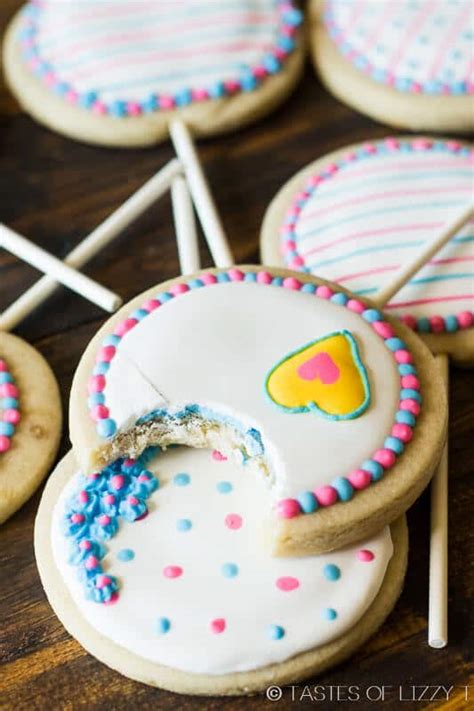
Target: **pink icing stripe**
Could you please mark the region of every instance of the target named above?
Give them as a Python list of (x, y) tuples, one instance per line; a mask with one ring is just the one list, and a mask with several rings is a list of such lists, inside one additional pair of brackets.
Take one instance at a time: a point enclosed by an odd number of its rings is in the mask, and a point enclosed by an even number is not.
[(392, 233), (408, 232), (420, 230), (425, 230), (436, 229), (440, 227), (445, 223), (442, 222), (437, 222), (433, 223), (418, 223), (401, 226), (399, 225), (363, 231), (350, 234), (329, 242), (321, 244), (306, 252), (300, 252), (305, 258), (313, 254), (324, 250), (334, 245), (361, 238), (376, 236), (380, 236)]
[(359, 205), (367, 202), (371, 202), (400, 197), (407, 197), (415, 195), (430, 195), (452, 193), (472, 193), (472, 186), (462, 186), (410, 189), (390, 191), (368, 195), (359, 196), (350, 200), (344, 201), (328, 207), (306, 213), (303, 218), (303, 221), (320, 217), (326, 214), (330, 214), (339, 209), (352, 205)]
[[(452, 23), (450, 31), (448, 31), (442, 44), (434, 60), (429, 72), (430, 79), (437, 79), (442, 64), (448, 51), (450, 50), (458, 34), (465, 26), (469, 26), (470, 16), (473, 11), (472, 3), (468, 2), (462, 7), (456, 20)], [(471, 19), (471, 26), (472, 24), (472, 17)]]
[[(226, 52), (230, 53), (251, 50), (255, 50), (265, 52), (270, 52), (274, 46), (268, 43), (245, 41), (230, 43), (208, 47), (184, 47), (180, 49), (157, 52), (151, 52), (143, 49), (143, 56), (136, 55), (132, 57), (126, 56), (115, 58), (101, 64), (100, 71), (119, 68), (124, 66), (129, 67), (142, 64), (147, 64), (151, 62), (162, 62), (168, 60), (196, 57), (204, 55), (214, 54), (217, 52)], [(93, 70), (93, 66), (89, 65), (84, 71), (78, 71), (75, 75), (75, 81), (87, 78)]]
[[(154, 39), (157, 33), (144, 30), (118, 34), (114, 36), (107, 36), (110, 31), (108, 27), (104, 27), (104, 35), (92, 37), (88, 41), (84, 41), (61, 48), (57, 51), (51, 53), (51, 60), (60, 61), (83, 51), (88, 51), (98, 47), (120, 45), (141, 40)], [(164, 29), (166, 33), (183, 32), (187, 30), (204, 29), (215, 26), (231, 26), (235, 24), (250, 24), (254, 25), (263, 24), (275, 18), (274, 13), (235, 13), (228, 15), (217, 16), (212, 15), (203, 19), (198, 19), (181, 24), (167, 25)]]
[(416, 14), (403, 39), (399, 42), (396, 53), (392, 58), (389, 64), (389, 71), (394, 74), (413, 40), (419, 33), (425, 22), (436, 10), (439, 3), (425, 2)]
[[(359, 272), (346, 275), (339, 277), (335, 277), (334, 281), (338, 283), (346, 282), (357, 278), (382, 273), (392, 271), (399, 269), (401, 265), (396, 264), (396, 265), (381, 267)], [(467, 256), (465, 257), (459, 257), (431, 260), (427, 263), (431, 265), (444, 264), (474, 261), (474, 256)]]
[(458, 295), (439, 297), (428, 298), (408, 301), (402, 302), (392, 302), (384, 307), (386, 309), (392, 309), (400, 307), (405, 307), (409, 306), (420, 305), (430, 303), (438, 303), (446, 301), (452, 301), (468, 299), (474, 299), (474, 294), (465, 294), (463, 295)]

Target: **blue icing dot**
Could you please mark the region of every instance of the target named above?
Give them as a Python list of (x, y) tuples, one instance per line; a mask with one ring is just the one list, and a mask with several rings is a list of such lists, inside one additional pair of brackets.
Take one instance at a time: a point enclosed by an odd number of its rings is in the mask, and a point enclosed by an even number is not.
[(222, 565), (221, 571), (224, 576), (224, 577), (231, 578), (235, 577), (238, 575), (239, 569), (237, 565), (233, 563), (226, 563)]
[(385, 439), (384, 443), (384, 447), (393, 451), (397, 454), (401, 454), (403, 452), (404, 448), (403, 442), (399, 439), (395, 437), (390, 436)]
[(304, 513), (312, 513), (317, 510), (318, 506), (317, 500), (314, 494), (310, 491), (305, 491), (307, 492), (303, 492), (296, 497)]
[(416, 390), (409, 388), (402, 388), (400, 392), (400, 399), (412, 399), (418, 401), (416, 402), (420, 402), (422, 401), (422, 397), (418, 390)]
[(382, 466), (377, 462), (373, 460), (367, 460), (362, 463), (361, 467), (364, 471), (368, 471), (371, 475), (373, 480), (376, 481), (380, 479), (383, 475), (384, 470)]
[(347, 501), (351, 499), (353, 495), (353, 488), (348, 479), (344, 477), (339, 477), (332, 482), (332, 485), (336, 490), (341, 501)]
[(11, 374), (7, 372), (0, 372), (0, 384), (10, 383), (13, 382), (13, 378)]
[(366, 309), (362, 314), (363, 318), (370, 323), (377, 321), (383, 320), (380, 311), (379, 311), (375, 309)]
[(399, 410), (401, 411), (397, 411), (395, 418), (396, 422), (402, 424), (406, 424), (410, 426), (414, 426), (416, 422), (416, 418), (413, 414), (409, 412), (404, 410)]
[(458, 322), (456, 316), (452, 315), (445, 317), (445, 326), (447, 331), (450, 332), (454, 332), (458, 330)]
[(395, 351), (401, 349), (406, 349), (406, 344), (400, 339), (396, 337), (391, 337), (393, 338), (388, 338), (385, 342), (386, 345), (390, 350)]
[(336, 565), (332, 564), (326, 564), (323, 569), (323, 574), (326, 579), (330, 581), (336, 581), (340, 578), (341, 574), (340, 568)]
[(231, 483), (227, 481), (222, 481), (218, 483), (216, 487), (219, 493), (224, 494), (226, 494), (232, 491), (233, 487)]
[(184, 532), (189, 530), (192, 528), (192, 524), (191, 520), (187, 519), (179, 519), (176, 524), (176, 527), (178, 531)]
[(417, 330), (420, 332), (425, 333), (429, 332), (431, 328), (429, 319), (425, 317), (423, 317), (418, 319), (417, 326)]
[(284, 628), (278, 625), (271, 624), (268, 628), (268, 637), (273, 640), (278, 640), (285, 636), (285, 632)]
[(174, 476), (173, 481), (176, 486), (182, 486), (180, 487), (186, 486), (190, 484), (191, 478), (189, 474), (185, 473), (179, 473)]
[(121, 562), (126, 562), (130, 561), (134, 559), (135, 555), (134, 551), (131, 549), (122, 549), (117, 553), (117, 557)]
[(400, 375), (416, 374), (416, 367), (410, 364), (399, 364), (398, 368)]
[(311, 294), (315, 293), (316, 289), (316, 286), (308, 283), (303, 285), (301, 291), (305, 293), (309, 293)]
[(107, 418), (99, 421), (97, 425), (97, 429), (99, 436), (106, 438), (110, 437), (114, 435), (116, 431), (116, 425), (113, 419)]
[(332, 296), (330, 300), (334, 303), (341, 305), (345, 305), (349, 299), (345, 294), (341, 292), (337, 292)]
[(165, 617), (161, 617), (157, 619), (155, 628), (157, 634), (164, 634), (168, 632), (171, 626), (170, 620)]
[(229, 275), (225, 272), (220, 272), (222, 273), (217, 274), (217, 281), (220, 283), (226, 283), (230, 281), (230, 279)]
[(4, 435), (9, 436), (13, 435), (15, 429), (13, 424), (6, 422), (4, 422), (0, 421), (0, 435)]
[(332, 608), (325, 608), (322, 612), (322, 617), (327, 620), (331, 621), (337, 618), (337, 611)]

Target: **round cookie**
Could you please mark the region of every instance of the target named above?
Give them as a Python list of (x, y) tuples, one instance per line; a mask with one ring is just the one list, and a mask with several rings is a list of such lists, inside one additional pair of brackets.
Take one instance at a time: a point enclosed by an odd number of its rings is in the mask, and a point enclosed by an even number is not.
[(151, 145), (167, 138), (169, 122), (178, 115), (196, 135), (209, 135), (237, 129), (260, 118), (280, 104), (292, 90), (302, 71), (304, 56), (298, 27), (302, 17), (292, 0), (221, 0), (217, 3), (204, 3), (197, 0), (128, 3), (123, 0), (111, 0), (105, 5), (78, 0), (61, 3), (43, 0), (39, 3), (29, 2), (15, 18), (7, 31), (4, 46), (4, 64), (8, 84), (24, 109), (46, 126), (78, 140), (110, 146), (129, 147)]
[(446, 430), (446, 395), (432, 356), (416, 335), (402, 325), (385, 317), (370, 303), (326, 282), (284, 270), (265, 270), (258, 267), (234, 267), (227, 270), (206, 270), (188, 278), (176, 278), (138, 296), (108, 321), (90, 343), (75, 374), (70, 401), (70, 436), (81, 469), (87, 474), (122, 456), (137, 456), (149, 445), (183, 444), (232, 451), (241, 463), (268, 484), (268, 502), (262, 513), (268, 545), (273, 554), (298, 555), (333, 550), (378, 532), (386, 523), (395, 520), (411, 505), (428, 481), (439, 457)]
[(472, 59), (472, 4), (470, 0), (454, 0), (447, 2), (400, 0), (396, 2), (381, 2), (377, 0), (312, 0), (309, 7), (311, 51), (316, 69), (326, 87), (340, 99), (362, 113), (384, 123), (416, 131), (434, 131), (470, 133), (474, 128), (473, 96), (474, 90), (474, 63)]
[(53, 374), (47, 363), (37, 351), (18, 337), (0, 331), (0, 524), (18, 510), (37, 488), (53, 463), (59, 444), (62, 420), (59, 390)]
[[(318, 275), (350, 288), (356, 293), (376, 298), (378, 291), (424, 242), (437, 234), (444, 224), (472, 195), (474, 175), (474, 153), (469, 145), (455, 141), (419, 138), (393, 138), (350, 146), (320, 158), (295, 175), (277, 194), (267, 211), (262, 228), (261, 249), (263, 262), (267, 264), (285, 264), (291, 268)], [(386, 308), (387, 312), (400, 318), (419, 333), (434, 353), (447, 353), (459, 363), (468, 365), (474, 361), (473, 301), (474, 297), (474, 221), (471, 221), (394, 296)]]
[(400, 592), (406, 565), (408, 538), (403, 518), (368, 540), (325, 556), (287, 559), (269, 557), (253, 545), (260, 528), (259, 498), (267, 493), (240, 470), (239, 465), (217, 452), (179, 448), (143, 460), (120, 462), (91, 478), (80, 476), (71, 452), (60, 464), (49, 480), (38, 511), (35, 529), (35, 550), (41, 579), (50, 603), (67, 630), (95, 657), (128, 677), (180, 693), (225, 695), (257, 692), (270, 684), (287, 684), (320, 672), (346, 658), (375, 632), (392, 608)]

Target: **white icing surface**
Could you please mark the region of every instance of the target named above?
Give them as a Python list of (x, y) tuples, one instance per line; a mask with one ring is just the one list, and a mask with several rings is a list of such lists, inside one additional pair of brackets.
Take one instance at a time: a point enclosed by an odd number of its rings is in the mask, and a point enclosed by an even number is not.
[(80, 93), (92, 91), (99, 93), (101, 100), (107, 103), (119, 100), (143, 102), (152, 94), (174, 94), (185, 89), (208, 88), (226, 80), (239, 78), (243, 72), (256, 65), (275, 44), (278, 34), (279, 16), (275, 0), (137, 0), (46, 0), (41, 7), (37, 43), (40, 56), (49, 63), (57, 76)]
[[(256, 541), (260, 535), (261, 508), (266, 496), (265, 488), (233, 461), (216, 462), (209, 451), (178, 448), (158, 456), (149, 467), (158, 475), (162, 486), (149, 500), (150, 515), (144, 520), (130, 524), (121, 522), (118, 535), (106, 544), (105, 570), (120, 580), (119, 600), (113, 605), (106, 606), (86, 600), (74, 566), (67, 564), (68, 545), (59, 528), (65, 502), (77, 486), (74, 476), (65, 488), (55, 506), (51, 530), (54, 559), (80, 614), (99, 633), (143, 658), (184, 671), (217, 674), (254, 669), (287, 659), (301, 652), (324, 644), (351, 629), (369, 606), (379, 590), (393, 551), (389, 528), (370, 540), (326, 555), (301, 558), (271, 558)], [(282, 592), (274, 583), (281, 576), (293, 576), (301, 583), (297, 589)], [(229, 512), (243, 516), (243, 526), (238, 530), (229, 530), (223, 522)], [(338, 581), (327, 580), (322, 572), (327, 563), (336, 564), (342, 573)], [(167, 579), (162, 572), (167, 565), (180, 565), (184, 570), (181, 578)], [(210, 620), (225, 618), (227, 628), (220, 635), (210, 632)], [(185, 471), (192, 478), (189, 486), (179, 487), (173, 483), (174, 474)], [(235, 563), (239, 569), (237, 577), (227, 578), (220, 572), (224, 563)], [(160, 616), (169, 619), (171, 626), (166, 634), (158, 635), (154, 629)], [(285, 635), (280, 639), (269, 639), (268, 627), (275, 624), (284, 627)], [(119, 562), (117, 552), (125, 548), (134, 550), (135, 558), (129, 562)], [(368, 549), (376, 555), (372, 562), (363, 562), (356, 557), (359, 549)], [(176, 521), (182, 518), (192, 520), (190, 531), (176, 531)], [(230, 493), (220, 494), (215, 486), (223, 480), (234, 485)], [(323, 617), (326, 607), (336, 610), (337, 618), (329, 621)]]
[[(121, 429), (142, 413), (144, 402), (150, 403), (151, 386), (164, 396), (171, 410), (195, 403), (234, 417), (246, 427), (256, 427), (260, 432), (276, 479), (275, 496), (290, 496), (328, 484), (337, 476), (345, 476), (381, 447), (392, 426), (398, 402), (400, 382), (394, 359), (382, 340), (360, 316), (346, 308), (305, 293), (247, 282), (233, 282), (195, 289), (168, 302), (148, 316), (125, 336), (117, 350), (127, 357), (112, 360), (104, 393), (111, 416)], [(356, 340), (368, 374), (372, 401), (365, 413), (353, 420), (339, 421), (328, 420), (315, 413), (287, 413), (269, 400), (264, 387), (269, 370), (291, 352), (315, 340), (341, 329), (348, 329)], [(125, 398), (122, 384), (127, 382), (131, 373), (135, 377), (133, 393), (129, 387)], [(163, 405), (158, 393), (155, 408)], [(143, 375), (143, 381), (138, 381), (137, 372)], [(132, 372), (129, 362), (135, 363), (136, 367)]]
[[(375, 154), (346, 164), (328, 179), (321, 183), (306, 203), (296, 223), (296, 241), (298, 254), (304, 259), (304, 265), (311, 273), (339, 283), (355, 292), (372, 297), (392, 278), (398, 267), (406, 261), (428, 240), (434, 238), (454, 215), (474, 195), (474, 167), (472, 156), (432, 150), (408, 152), (395, 151)], [(438, 314), (444, 316), (473, 309), (474, 283), (474, 220), (472, 220), (424, 267), (393, 298), (389, 307), (390, 313), (400, 316), (408, 313), (417, 318)]]
[(473, 49), (474, 27), (474, 7), (471, 0), (330, 0), (328, 4), (337, 27), (343, 31), (345, 40), (355, 52), (366, 58), (373, 70), (386, 72), (397, 79), (409, 79), (426, 86), (435, 80), (452, 85), (457, 82), (474, 81), (474, 56)]

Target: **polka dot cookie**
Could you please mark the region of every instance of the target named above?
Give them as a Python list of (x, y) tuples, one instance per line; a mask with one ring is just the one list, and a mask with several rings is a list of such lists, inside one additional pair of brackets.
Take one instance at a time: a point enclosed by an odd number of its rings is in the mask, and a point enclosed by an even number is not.
[[(393, 521), (410, 505), (428, 481), (445, 437), (445, 393), (430, 353), (410, 330), (389, 320), (371, 305), (334, 285), (286, 271), (234, 267), (227, 270), (203, 271), (193, 278), (172, 280), (139, 296), (105, 324), (89, 346), (80, 363), (71, 394), (71, 438), (76, 456), (84, 473), (95, 471), (120, 456), (138, 456), (147, 445), (187, 444), (196, 447), (210, 447), (237, 458), (244, 471), (267, 482), (267, 502), (261, 513), (266, 523), (264, 536), (271, 551), (277, 554), (321, 553), (377, 533), (381, 521)], [(234, 533), (243, 527), (240, 511), (229, 508), (225, 518), (225, 527)], [(189, 471), (176, 472), (173, 487), (185, 491), (192, 489), (193, 479)], [(226, 500), (232, 501), (232, 490), (224, 479), (216, 484)]]
[(191, 0), (143, 0), (131, 3), (124, 0), (93, 1), (77, 0), (59, 3), (55, 0), (32, 0), (25, 5), (7, 31), (4, 54), (7, 79), (13, 92), (26, 110), (42, 123), (73, 138), (99, 144), (123, 146), (149, 145), (166, 138), (168, 122), (178, 114), (196, 134), (212, 134), (233, 129), (254, 121), (284, 100), (299, 78), (304, 61), (299, 29), (303, 17), (292, 0), (220, 0), (214, 3)]
[[(281, 264), (334, 281), (360, 295), (376, 298), (379, 290), (422, 245), (437, 235), (458, 210), (472, 198), (474, 182), (474, 153), (469, 145), (452, 140), (417, 137), (412, 139), (392, 138), (348, 147), (326, 156), (307, 166), (285, 185), (269, 207), (262, 229), (261, 241), (263, 261), (270, 264)], [(422, 336), (434, 352), (449, 353), (455, 360), (468, 364), (474, 362), (474, 220), (464, 226), (392, 299), (386, 307), (387, 313), (396, 316)]]
[(58, 447), (61, 430), (61, 406), (58, 388), (50, 368), (38, 352), (22, 340), (12, 335), (0, 332), (0, 524), (12, 515), (32, 495), (53, 463)]
[(470, 133), (474, 128), (472, 98), (474, 91), (474, 11), (471, 0), (398, 0), (394, 3), (375, 0), (313, 0), (310, 4), (311, 26), (311, 48), (316, 69), (325, 85), (340, 99), (361, 112), (390, 125), (418, 130)]
[[(232, 457), (217, 461), (208, 450), (175, 448), (164, 453), (149, 451), (137, 460), (121, 460), (90, 477), (79, 474), (71, 454), (63, 460), (50, 479), (38, 513), (35, 548), (42, 581), (51, 603), (66, 628), (95, 656), (130, 677), (170, 689), (190, 693), (243, 693), (264, 688), (270, 682), (294, 681), (343, 659), (377, 629), (395, 602), (403, 580), (407, 549), (406, 529), (403, 520), (360, 543), (326, 555), (297, 558), (271, 558), (255, 542), (261, 525), (260, 508), (266, 497), (265, 483), (254, 481)], [(185, 533), (176, 531), (177, 520), (189, 520), (193, 524)], [(176, 476), (185, 472), (190, 477), (186, 486), (176, 486)], [(238, 528), (225, 526), (229, 515), (239, 518)], [(232, 490), (223, 494), (218, 485), (222, 480), (232, 484)], [(122, 476), (123, 487), (118, 490), (114, 483), (116, 476)], [(128, 506), (130, 497), (140, 500), (141, 505)], [(114, 512), (107, 499), (114, 495)]]

